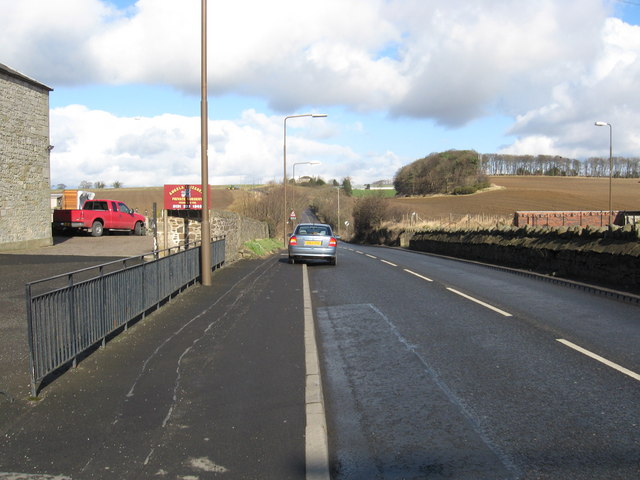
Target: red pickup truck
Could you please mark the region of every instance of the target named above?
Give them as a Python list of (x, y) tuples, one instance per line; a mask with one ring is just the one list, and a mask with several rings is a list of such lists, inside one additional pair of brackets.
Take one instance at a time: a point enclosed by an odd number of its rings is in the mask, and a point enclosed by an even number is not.
[(145, 216), (136, 213), (122, 202), (115, 200), (96, 199), (86, 201), (81, 210), (53, 210), (53, 230), (82, 230), (89, 231), (91, 235), (97, 237), (102, 236), (105, 230), (128, 230), (137, 235), (145, 235)]

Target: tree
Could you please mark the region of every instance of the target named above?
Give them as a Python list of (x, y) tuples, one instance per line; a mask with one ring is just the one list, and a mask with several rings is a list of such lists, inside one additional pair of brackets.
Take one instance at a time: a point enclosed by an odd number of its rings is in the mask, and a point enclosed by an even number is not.
[(352, 186), (350, 177), (347, 177), (343, 179), (343, 181), (342, 185), (344, 193), (348, 196), (352, 196)]
[(112, 188), (122, 188), (123, 186), (122, 182), (121, 182), (117, 180), (112, 183)]
[(93, 185), (92, 182), (86, 181), (88, 180), (84, 180), (82, 181), (81, 181), (78, 187), (80, 189), (86, 190), (87, 189), (91, 189)]
[(57, 184), (56, 189), (61, 190), (62, 190), (66, 189), (66, 185), (62, 183), (58, 183), (60, 184)]
[(426, 157), (401, 168), (396, 174), (394, 181), (394, 187), (399, 195), (422, 195), (440, 193), (451, 193), (461, 188), (465, 191), (484, 187), (487, 183), (486, 178), (480, 170), (480, 157), (477, 152), (469, 150), (452, 150), (441, 153), (433, 153)]
[(105, 188), (106, 185), (105, 182), (101, 181), (97, 181), (94, 183), (94, 187), (97, 189), (101, 189)]

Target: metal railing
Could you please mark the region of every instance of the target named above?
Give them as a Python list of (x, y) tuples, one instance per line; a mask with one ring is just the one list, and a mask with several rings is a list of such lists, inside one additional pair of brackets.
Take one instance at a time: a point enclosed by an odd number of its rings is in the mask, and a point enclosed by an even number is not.
[[(26, 284), (26, 306), (30, 355), (31, 395), (37, 397), (39, 383), (48, 375), (70, 363), (75, 367), (79, 356), (99, 343), (104, 346), (108, 337), (119, 329), (126, 329), (132, 320), (141, 318), (196, 281), (200, 274), (200, 249), (197, 242), (177, 247), (116, 261), (55, 276)], [(211, 269), (219, 267), (225, 262), (225, 239), (211, 242)]]

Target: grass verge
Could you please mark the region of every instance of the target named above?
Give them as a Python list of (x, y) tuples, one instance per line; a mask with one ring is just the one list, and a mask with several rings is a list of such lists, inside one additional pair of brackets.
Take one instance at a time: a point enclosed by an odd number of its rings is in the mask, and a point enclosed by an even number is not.
[(263, 257), (269, 255), (274, 252), (282, 248), (282, 242), (276, 239), (267, 238), (265, 239), (258, 239), (246, 242), (245, 242), (243, 246), (244, 256), (248, 256)]

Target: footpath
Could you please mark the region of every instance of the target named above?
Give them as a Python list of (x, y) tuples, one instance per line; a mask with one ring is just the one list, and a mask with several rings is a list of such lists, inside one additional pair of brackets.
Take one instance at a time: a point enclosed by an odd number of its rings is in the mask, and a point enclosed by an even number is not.
[[(0, 480), (45, 480), (178, 478), (305, 479), (305, 374), (302, 269), (293, 269), (277, 254), (265, 259), (239, 261), (213, 273), (213, 287), (194, 286), (81, 361), (77, 368), (66, 372), (42, 389), (38, 402), (28, 401), (28, 357), (24, 358), (26, 334), (19, 303), (24, 311), (24, 282), (106, 261), (113, 257), (94, 257), (10, 254), (0, 256), (2, 312), (11, 314), (1, 320), (0, 389), (7, 392), (0, 397)], [(12, 349), (18, 360), (5, 352)]]

